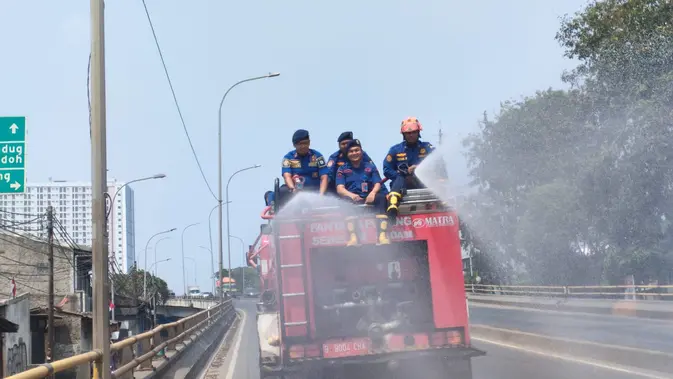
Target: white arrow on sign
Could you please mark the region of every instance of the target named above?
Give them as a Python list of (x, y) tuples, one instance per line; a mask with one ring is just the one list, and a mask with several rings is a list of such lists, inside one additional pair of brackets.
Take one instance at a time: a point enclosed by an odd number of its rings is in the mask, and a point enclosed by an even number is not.
[(19, 127), (14, 123), (8, 128), (10, 129), (12, 134), (16, 134), (16, 132)]
[(17, 181), (13, 182), (15, 183), (10, 184), (10, 188), (15, 189), (13, 190), (18, 190), (21, 186), (21, 184)]

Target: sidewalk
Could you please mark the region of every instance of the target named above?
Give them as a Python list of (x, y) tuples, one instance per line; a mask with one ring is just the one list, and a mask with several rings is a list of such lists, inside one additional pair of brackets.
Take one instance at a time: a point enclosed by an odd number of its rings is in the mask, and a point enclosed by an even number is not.
[(467, 293), (467, 297), (470, 302), (528, 308), (574, 312), (581, 312), (658, 319), (673, 320), (673, 301), (616, 300), (586, 299), (559, 298), (514, 296), (504, 295), (484, 295)]

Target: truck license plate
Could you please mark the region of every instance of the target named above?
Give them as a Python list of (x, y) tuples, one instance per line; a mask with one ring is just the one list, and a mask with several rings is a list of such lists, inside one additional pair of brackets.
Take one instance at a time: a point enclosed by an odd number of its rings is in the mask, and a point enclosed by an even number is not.
[(361, 338), (359, 339), (354, 339), (338, 341), (329, 341), (323, 344), (323, 356), (326, 358), (338, 358), (361, 355), (369, 353), (370, 345), (370, 340), (367, 338)]

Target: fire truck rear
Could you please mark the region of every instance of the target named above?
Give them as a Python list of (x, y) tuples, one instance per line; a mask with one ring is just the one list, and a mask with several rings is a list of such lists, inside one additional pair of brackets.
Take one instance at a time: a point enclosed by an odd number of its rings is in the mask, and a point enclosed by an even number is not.
[[(329, 372), (332, 377), (359, 376), (375, 377), (380, 370), (382, 375), (464, 378), (471, 378), (471, 358), (486, 354), (471, 346), (468, 327), (468, 314), (463, 280), (458, 218), (455, 211), (427, 190), (409, 190), (403, 201), (397, 219), (388, 229), (390, 245), (377, 245), (376, 220), (364, 207), (309, 206), (273, 215), (273, 210), (267, 208), (262, 216), (272, 222), (262, 226), (262, 232), (249, 254), (248, 264), (260, 268), (262, 291), (257, 314), (261, 377), (321, 377)], [(358, 213), (359, 246), (346, 246), (349, 235), (344, 219), (354, 212)]]

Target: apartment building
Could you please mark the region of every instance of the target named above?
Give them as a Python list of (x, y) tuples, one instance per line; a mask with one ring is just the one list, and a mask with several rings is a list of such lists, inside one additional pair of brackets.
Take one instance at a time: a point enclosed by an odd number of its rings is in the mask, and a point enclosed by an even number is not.
[[(91, 182), (53, 181), (45, 183), (27, 183), (25, 193), (0, 195), (0, 226), (4, 229), (13, 231), (19, 234), (30, 235), (43, 239), (47, 237), (45, 214), (49, 205), (53, 206), (55, 218), (56, 239), (63, 244), (69, 243), (80, 246), (91, 246), (92, 236), (91, 210), (92, 206)], [(133, 265), (135, 260), (135, 240), (134, 195), (133, 190), (122, 182), (113, 181), (108, 183), (108, 213), (109, 252), (111, 262), (119, 271), (127, 273)], [(66, 231), (65, 236), (58, 232), (59, 229)], [(113, 198), (115, 203), (110, 206), (109, 201)]]

